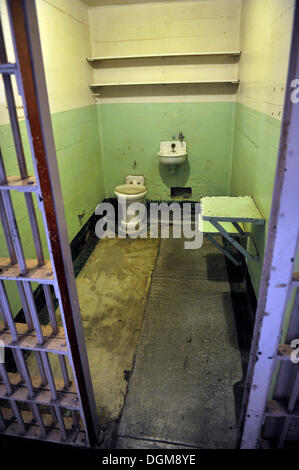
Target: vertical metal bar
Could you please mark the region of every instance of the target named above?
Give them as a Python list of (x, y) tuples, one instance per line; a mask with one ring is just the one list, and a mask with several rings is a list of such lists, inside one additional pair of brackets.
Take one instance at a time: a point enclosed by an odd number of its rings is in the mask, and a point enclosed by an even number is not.
[(58, 355), (61, 369), (62, 374), (64, 382), (64, 387), (66, 390), (68, 389), (70, 385), (70, 381), (68, 373), (66, 364), (64, 355)]
[(26, 192), (25, 195), (25, 199), (29, 216), (30, 224), (32, 232), (33, 239), (36, 253), (38, 262), (38, 266), (40, 266), (44, 265), (44, 256), (41, 241), (39, 229), (35, 210), (32, 195), (31, 193)]
[(19, 362), (19, 359), (15, 348), (12, 348), (11, 351), (13, 356), (17, 371), (19, 373), (21, 380), (21, 381), (25, 382), (25, 378), (22, 371), (21, 366)]
[(14, 245), (16, 255), (20, 270), (22, 274), (26, 274), (27, 270), (27, 267), (25, 259), (22, 245), (17, 223), (13, 206), (11, 198), (9, 191), (2, 191), (2, 195), (4, 206), (7, 217), (8, 222)]
[(71, 410), (71, 414), (73, 423), (73, 427), (76, 429), (77, 427), (78, 429), (79, 423), (76, 411), (75, 410)]
[(291, 84), (294, 78), (299, 76), (299, 5), (296, 1), (288, 74), (277, 165), (268, 233), (253, 338), (243, 400), (241, 419), (241, 448), (256, 448), (259, 444), (268, 392), (275, 368), (277, 350), (280, 339), (283, 321), (286, 308), (298, 243), (298, 204), (299, 196), (298, 173), (298, 160), (297, 156), (299, 152), (298, 140), (299, 108), (291, 99), (290, 95), (292, 91)]
[(7, 219), (3, 201), (2, 192), (0, 192), (0, 216), (4, 234), (10, 259), (11, 260), (11, 264), (16, 264), (17, 260), (15, 251), (14, 246), (9, 228), (8, 220)]
[(284, 445), (289, 428), (291, 421), (291, 419), (287, 417), (285, 419), (284, 417), (282, 429), (280, 434), (277, 447), (280, 449), (282, 449)]
[[(28, 174), (23, 146), (16, 109), (11, 79), (10, 75), (4, 74), (3, 78), (9, 114), (18, 163), (21, 178), (26, 178)], [(44, 258), (35, 210), (31, 193), (25, 193), (25, 199), (29, 216), (38, 262), (39, 266), (44, 264)], [(3, 63), (7, 62), (7, 56), (1, 21), (0, 18), (0, 62)], [(0, 169), (1, 179), (5, 181), (6, 177), (5, 170), (1, 153), (0, 154)]]
[(31, 403), (31, 409), (34, 417), (39, 426), (40, 430), (41, 437), (46, 437), (46, 429), (44, 425), (43, 419), (38, 406), (36, 403)]
[(20, 374), (24, 379), (25, 380), (28, 391), (30, 398), (33, 398), (35, 394), (34, 391), (33, 386), (28, 368), (23, 356), (23, 353), (21, 349), (16, 349), (16, 355), (18, 359), (18, 364), (20, 368)]
[(27, 124), (37, 181), (40, 187), (42, 199), (41, 206), (44, 218), (55, 279), (58, 285), (60, 296), (59, 300), (63, 319), (66, 331), (66, 336), (71, 355), (71, 364), (74, 368), (74, 378), (76, 382), (83, 420), (85, 425), (87, 444), (95, 442), (99, 430), (97, 414), (85, 344), (75, 279), (67, 234), (63, 202), (49, 108), (38, 26), (35, 2), (25, 0), (21, 2), (17, 0), (9, 0), (8, 9), (16, 59), (19, 65), (22, 79), (21, 86)]
[(4, 285), (4, 281), (0, 280), (0, 292), (1, 302), (3, 310), (3, 314), (9, 327), (14, 342), (18, 342), (19, 338), (14, 321), (12, 315), (8, 299)]
[(0, 408), (0, 431), (4, 431), (6, 427), (4, 419)]
[(19, 425), (21, 429), (21, 433), (23, 434), (26, 432), (26, 428), (24, 423), (22, 415), (18, 407), (18, 403), (13, 400), (9, 400), (10, 405)]
[[(25, 200), (27, 207), (34, 242), (38, 263), (40, 266), (44, 264), (44, 257), (41, 242), (39, 230), (33, 201), (32, 194), (30, 193), (25, 193)], [(6, 184), (7, 180), (1, 149), (0, 150), (0, 180), (1, 184)], [(9, 204), (10, 197), (8, 198), (7, 194), (3, 198), (8, 199), (8, 204), (12, 207), (11, 199)], [(21, 145), (22, 148), (22, 142)], [(27, 169), (26, 172), (27, 175)], [(18, 127), (18, 122), (17, 125)]]
[(8, 323), (6, 319), (6, 318), (3, 307), (1, 300), (1, 295), (0, 298), (0, 315), (2, 319), (4, 326), (5, 329), (8, 329), (9, 328)]
[(41, 378), (43, 387), (44, 386), (47, 385), (48, 382), (44, 367), (42, 360), (41, 355), (39, 351), (35, 351), (35, 354), (36, 360)]
[(58, 330), (58, 328), (56, 316), (54, 307), (53, 302), (50, 286), (44, 283), (43, 288), (43, 289), (46, 301), (47, 309), (48, 309), (49, 317), (53, 332), (53, 334), (57, 334)]
[(288, 403), (288, 409), (291, 413), (293, 411), (299, 394), (299, 370), (297, 366), (297, 370), (295, 375), (295, 379), (293, 384), (291, 388), (291, 392), (290, 397)]
[(24, 314), (27, 326), (28, 326), (28, 330), (31, 331), (33, 330), (33, 324), (28, 305), (27, 300), (24, 289), (22, 281), (16, 281), (17, 286)]
[(30, 282), (24, 282), (23, 285), (24, 289), (27, 299), (28, 305), (31, 315), (31, 316), (34, 326), (39, 344), (41, 345), (45, 342), (44, 341), (43, 335), (39, 319), (38, 314), (35, 303), (34, 298), (31, 287)]
[(61, 411), (60, 407), (56, 405), (57, 406), (54, 406), (57, 417), (58, 422), (60, 429), (62, 437), (62, 439), (64, 442), (67, 438), (67, 434), (63, 417)]
[(7, 395), (11, 395), (13, 390), (12, 391), (12, 387), (9, 378), (5, 365), (6, 364), (0, 363), (0, 374), (5, 385), (6, 389)]
[[(4, 74), (3, 79), (8, 109), (11, 125), (14, 140), (16, 148), (16, 150), (21, 177), (24, 178), (28, 176), (24, 155), (21, 137), (20, 133), (16, 108), (14, 97), (12, 84), (10, 75)], [(1, 19), (0, 17), (0, 63), (7, 63), (7, 56), (2, 26)]]
[(48, 352), (42, 351), (41, 354), (41, 356), (46, 374), (50, 389), (53, 402), (54, 401), (56, 401), (58, 397), (54, 379), (53, 376), (51, 367), (47, 353)]
[(53, 406), (50, 406), (50, 413), (52, 417), (52, 425), (55, 426), (57, 422), (57, 417), (55, 412), (55, 408), (54, 410)]

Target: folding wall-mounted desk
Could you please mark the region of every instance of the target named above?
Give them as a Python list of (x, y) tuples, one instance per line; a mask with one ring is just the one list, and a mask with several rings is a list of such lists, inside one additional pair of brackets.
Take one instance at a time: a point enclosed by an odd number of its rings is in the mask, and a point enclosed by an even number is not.
[(245, 247), (236, 238), (246, 238), (250, 236), (250, 231), (247, 230), (245, 224), (264, 225), (265, 221), (254, 200), (251, 196), (241, 196), (237, 197), (223, 196), (215, 196), (201, 198), (203, 227), (199, 227), (203, 232), (205, 237), (208, 239), (235, 264), (237, 265), (241, 264), (213, 237), (216, 235), (221, 235), (233, 246), (248, 259), (253, 260), (259, 260), (257, 249), (255, 254), (249, 253)]

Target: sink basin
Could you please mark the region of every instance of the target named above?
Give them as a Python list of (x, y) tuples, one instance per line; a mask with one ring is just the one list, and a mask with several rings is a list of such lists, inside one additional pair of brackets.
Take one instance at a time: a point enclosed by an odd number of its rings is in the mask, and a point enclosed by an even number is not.
[(186, 160), (187, 155), (186, 142), (184, 141), (161, 141), (160, 146), (160, 150), (158, 153), (159, 159), (161, 164), (168, 165), (178, 165), (182, 163)]

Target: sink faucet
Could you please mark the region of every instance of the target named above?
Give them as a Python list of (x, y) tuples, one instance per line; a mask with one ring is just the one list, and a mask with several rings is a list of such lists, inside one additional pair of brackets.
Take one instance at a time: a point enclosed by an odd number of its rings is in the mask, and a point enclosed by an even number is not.
[(178, 136), (178, 139), (182, 142), (183, 141), (185, 137), (183, 133), (181, 131)]

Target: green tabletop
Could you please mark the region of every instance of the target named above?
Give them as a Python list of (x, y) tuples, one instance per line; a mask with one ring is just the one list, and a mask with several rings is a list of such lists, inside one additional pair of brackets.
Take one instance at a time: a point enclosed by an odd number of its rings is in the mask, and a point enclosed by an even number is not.
[(233, 222), (244, 222), (263, 225), (265, 221), (254, 200), (251, 196), (240, 196), (236, 197), (232, 196), (214, 196), (210, 197), (205, 197), (201, 198), (203, 220), (211, 220)]

